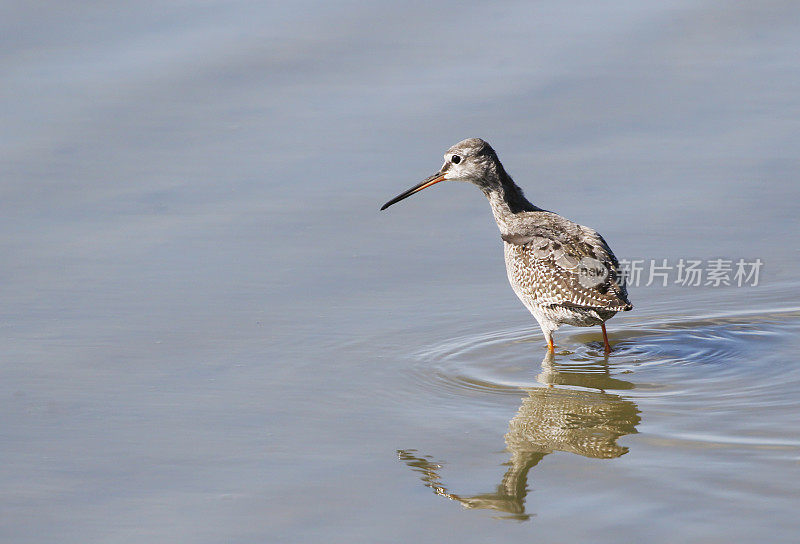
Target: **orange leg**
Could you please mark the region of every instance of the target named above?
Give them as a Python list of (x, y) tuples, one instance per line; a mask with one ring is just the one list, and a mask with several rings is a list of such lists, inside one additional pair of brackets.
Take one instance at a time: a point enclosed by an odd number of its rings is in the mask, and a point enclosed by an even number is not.
[(605, 325), (604, 323), (601, 323), (602, 332), (603, 334), (604, 348), (604, 352), (607, 354), (611, 352), (611, 346), (609, 342), (606, 330)]
[(545, 338), (547, 339), (548, 347), (548, 351), (552, 353), (554, 352), (554, 351), (555, 346), (553, 340), (552, 335), (549, 335)]

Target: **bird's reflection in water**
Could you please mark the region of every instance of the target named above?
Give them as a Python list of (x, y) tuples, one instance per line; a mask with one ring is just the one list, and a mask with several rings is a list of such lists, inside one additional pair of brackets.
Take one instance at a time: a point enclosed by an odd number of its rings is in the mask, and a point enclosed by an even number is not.
[[(605, 393), (605, 389), (632, 389), (634, 384), (610, 377), (607, 361), (586, 365), (569, 365), (561, 371), (552, 354), (548, 353), (542, 363), (542, 370), (537, 379), (548, 387), (529, 389), (515, 417), (511, 420), (504, 440), (511, 455), (508, 470), (494, 492), (470, 496), (460, 495), (449, 491), (442, 482), (438, 470), (442, 467), (426, 456), (419, 456), (415, 450), (398, 450), (399, 458), (416, 471), (421, 473), (423, 482), (437, 494), (462, 503), (465, 507), (492, 509), (507, 513), (510, 518), (525, 520), (531, 516), (525, 510), (528, 474), (546, 455), (555, 451), (564, 451), (591, 458), (612, 459), (625, 454), (629, 449), (616, 443), (619, 437), (636, 432), (635, 426), (639, 423), (638, 409), (634, 403), (615, 394)], [(592, 391), (559, 388), (554, 385), (576, 386), (597, 389)]]

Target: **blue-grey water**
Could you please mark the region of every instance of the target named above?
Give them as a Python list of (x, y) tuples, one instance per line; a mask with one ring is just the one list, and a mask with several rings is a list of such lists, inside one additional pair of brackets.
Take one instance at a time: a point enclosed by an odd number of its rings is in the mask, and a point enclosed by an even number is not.
[[(260, 3), (238, 2), (11, 2), (0, 9), (0, 349), (0, 536), (5, 543), (230, 542), (797, 542), (800, 531), (800, 297), (797, 203), (800, 199), (800, 5), (793, 1), (618, 2)], [(603, 358), (599, 329), (559, 329), (555, 356), (549, 359), (538, 327), (507, 285), (498, 232), (482, 194), (464, 183), (439, 184), (381, 213), (379, 205), (437, 170), (446, 147), (471, 135), (486, 138), (533, 203), (600, 230), (621, 259), (677, 263), (681, 260), (763, 262), (757, 284), (688, 286), (646, 277), (629, 291), (636, 309), (609, 321), (613, 353)]]

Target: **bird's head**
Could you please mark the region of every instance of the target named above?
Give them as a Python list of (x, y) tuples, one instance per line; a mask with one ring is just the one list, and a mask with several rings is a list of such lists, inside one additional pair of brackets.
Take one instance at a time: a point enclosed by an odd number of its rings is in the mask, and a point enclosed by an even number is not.
[(489, 143), (479, 138), (468, 138), (454, 145), (444, 154), (444, 164), (437, 173), (427, 178), (420, 183), (392, 199), (382, 206), (381, 211), (415, 193), (442, 181), (448, 180), (468, 182), (478, 186), (485, 191), (500, 183), (500, 174), (502, 167), (494, 150)]

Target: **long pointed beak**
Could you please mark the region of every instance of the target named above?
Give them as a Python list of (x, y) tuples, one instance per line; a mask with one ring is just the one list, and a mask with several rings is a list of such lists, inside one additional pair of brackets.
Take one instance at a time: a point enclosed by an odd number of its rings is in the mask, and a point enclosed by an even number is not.
[(445, 180), (445, 173), (441, 171), (427, 178), (419, 184), (400, 194), (383, 205), (380, 209), (384, 210), (390, 206), (410, 196), (415, 193), (420, 191), (437, 183)]

